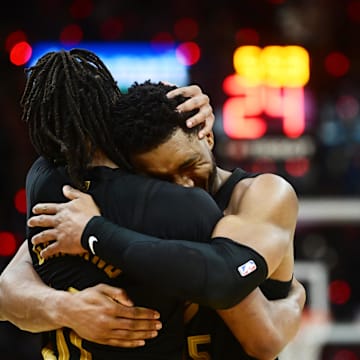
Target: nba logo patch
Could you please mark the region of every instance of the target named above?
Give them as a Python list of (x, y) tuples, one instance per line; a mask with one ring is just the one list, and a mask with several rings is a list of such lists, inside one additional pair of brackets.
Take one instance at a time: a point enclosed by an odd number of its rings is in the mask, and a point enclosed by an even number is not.
[(252, 260), (250, 260), (245, 263), (241, 265), (238, 267), (238, 271), (242, 277), (244, 277), (255, 271), (257, 268), (256, 263)]

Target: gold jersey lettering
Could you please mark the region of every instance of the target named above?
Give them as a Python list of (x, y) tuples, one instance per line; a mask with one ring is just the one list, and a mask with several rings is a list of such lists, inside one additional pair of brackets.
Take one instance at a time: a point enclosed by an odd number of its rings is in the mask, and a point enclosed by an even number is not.
[(205, 351), (200, 351), (201, 345), (208, 344), (210, 344), (211, 340), (211, 336), (208, 334), (205, 335), (189, 336), (187, 340), (188, 344), (188, 350), (190, 358), (194, 360), (211, 360), (211, 357), (209, 353)]
[(116, 268), (112, 265), (107, 265), (104, 270), (104, 271), (108, 276), (110, 278), (115, 278), (121, 274), (121, 269), (117, 268)]

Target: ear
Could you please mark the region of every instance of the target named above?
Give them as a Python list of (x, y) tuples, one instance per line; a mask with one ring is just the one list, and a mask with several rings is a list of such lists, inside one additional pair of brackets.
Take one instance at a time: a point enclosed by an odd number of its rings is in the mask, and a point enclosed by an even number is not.
[(212, 129), (207, 135), (206, 133), (205, 139), (207, 142), (209, 146), (210, 150), (212, 150), (214, 146), (214, 135)]

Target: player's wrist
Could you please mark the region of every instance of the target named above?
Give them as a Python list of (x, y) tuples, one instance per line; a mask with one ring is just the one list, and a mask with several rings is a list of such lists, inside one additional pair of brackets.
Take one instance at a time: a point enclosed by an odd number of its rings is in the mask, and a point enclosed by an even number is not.
[(95, 236), (99, 230), (99, 226), (101, 228), (105, 219), (101, 216), (93, 216), (87, 223), (81, 235), (80, 243), (83, 249), (84, 249), (90, 252), (94, 253), (94, 249), (92, 247), (92, 242), (88, 240)]
[(69, 315), (71, 307), (71, 301), (72, 297), (71, 293), (64, 291), (58, 290), (55, 297), (53, 293), (51, 296), (46, 302), (51, 305), (51, 306), (48, 312), (52, 322), (56, 328), (67, 327), (71, 328), (72, 318), (71, 314)]

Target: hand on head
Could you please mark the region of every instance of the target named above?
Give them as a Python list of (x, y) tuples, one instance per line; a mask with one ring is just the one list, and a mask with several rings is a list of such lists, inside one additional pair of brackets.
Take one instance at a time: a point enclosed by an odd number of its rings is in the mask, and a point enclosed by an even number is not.
[(208, 96), (204, 94), (199, 86), (195, 85), (189, 85), (191, 86), (181, 87), (170, 91), (166, 94), (170, 98), (180, 95), (188, 98), (185, 102), (181, 103), (177, 108), (178, 111), (183, 112), (190, 111), (198, 108), (199, 110), (195, 115), (187, 119), (186, 123), (189, 128), (191, 128), (200, 124), (203, 124), (203, 126), (199, 132), (198, 136), (201, 139), (211, 132), (215, 119), (212, 108), (210, 104), (210, 100)]

